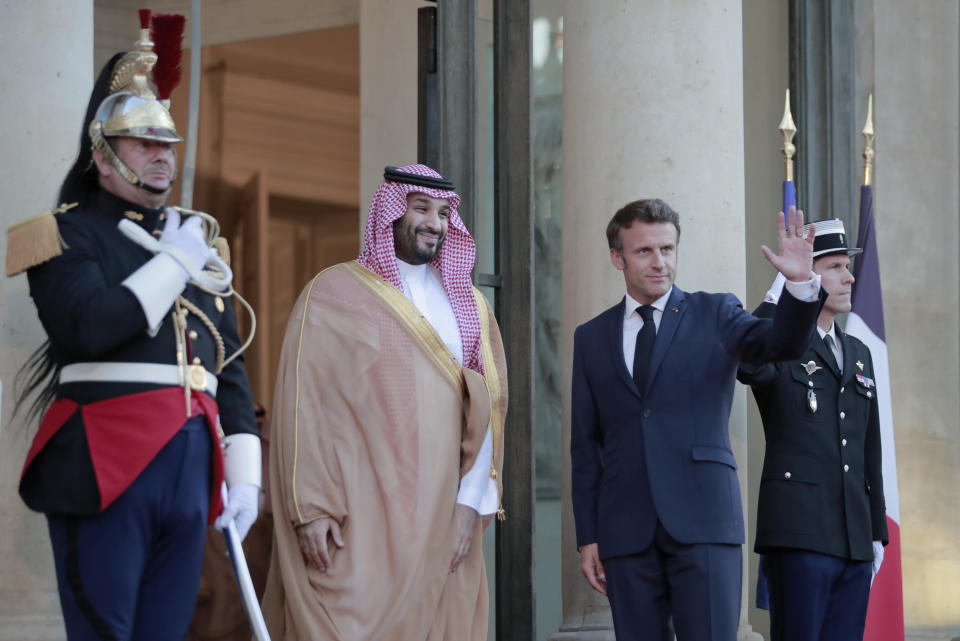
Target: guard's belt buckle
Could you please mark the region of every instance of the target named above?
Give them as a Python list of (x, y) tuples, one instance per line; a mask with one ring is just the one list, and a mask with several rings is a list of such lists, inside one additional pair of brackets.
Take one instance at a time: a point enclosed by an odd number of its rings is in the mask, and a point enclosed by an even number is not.
[(207, 372), (203, 366), (198, 364), (189, 365), (187, 376), (187, 384), (191, 390), (200, 391), (205, 391), (207, 386)]

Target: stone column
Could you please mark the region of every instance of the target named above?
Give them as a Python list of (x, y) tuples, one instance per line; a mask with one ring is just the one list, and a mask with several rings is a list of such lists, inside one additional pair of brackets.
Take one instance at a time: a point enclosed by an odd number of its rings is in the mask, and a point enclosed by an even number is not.
[(400, 165), (417, 161), (417, 9), (428, 4), (422, 0), (404, 0), (385, 3), (380, 0), (360, 0), (360, 91), (361, 113), (360, 196), (360, 236), (362, 240), (369, 205), (380, 182), (386, 165)]
[[(679, 248), (678, 285), (687, 290), (732, 291), (742, 298), (745, 293), (743, 83), (741, 3), (737, 1), (663, 3), (656, 0), (625, 0), (615, 3), (567, 2), (564, 25), (563, 163), (564, 167), (563, 284), (564, 442), (569, 443), (569, 383), (573, 328), (616, 302), (624, 293), (623, 278), (610, 264), (603, 230), (613, 213), (626, 202), (643, 197), (661, 197), (680, 213), (683, 235)], [(593, 592), (580, 574), (569, 495), (569, 459), (565, 466), (563, 537), (563, 624), (553, 639), (614, 639), (606, 601)], [(742, 390), (737, 395), (730, 423), (735, 453), (740, 465), (742, 495), (746, 493), (746, 405)], [(741, 627), (741, 639), (754, 636), (745, 622)], [(746, 612), (746, 585), (744, 581), (742, 612)]]
[[(914, 14), (895, 0), (877, 0), (873, 3), (874, 75), (860, 79), (865, 86), (873, 85), (876, 140), (874, 191), (875, 219), (884, 307), (899, 490), (900, 525), (904, 615), (907, 639), (953, 638), (960, 635), (960, 446), (957, 417), (960, 413), (960, 255), (960, 182), (958, 178), (960, 155), (958, 116), (960, 109), (960, 8), (957, 3), (921, 3)], [(861, 123), (864, 105), (858, 105)]]
[[(93, 77), (93, 0), (37, 0), (25, 2), (3, 0), (0, 5), (4, 19), (0, 25), (0, 57), (5, 63), (0, 83), (0, 122), (5, 123), (6, 168), (0, 175), (0, 193), (4, 193), (4, 205), (0, 210), (0, 227), (5, 228), (18, 221), (54, 207), (60, 183), (74, 159)], [(0, 640), (55, 640), (64, 636), (45, 518), (26, 509), (17, 493), (20, 469), (36, 424), (25, 425), (22, 415), (11, 421), (14, 402), (13, 385), (17, 370), (45, 338), (28, 294), (26, 278), (22, 275), (12, 279), (0, 278), (0, 379), (3, 383), (0, 434), (0, 521), (3, 525), (0, 553), (4, 570), (0, 575)], [(6, 241), (0, 242), (0, 263), (6, 263)]]

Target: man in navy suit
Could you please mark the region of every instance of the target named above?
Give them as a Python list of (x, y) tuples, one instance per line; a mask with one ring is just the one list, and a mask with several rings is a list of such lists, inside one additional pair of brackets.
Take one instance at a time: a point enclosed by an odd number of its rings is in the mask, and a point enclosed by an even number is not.
[(813, 234), (804, 240), (802, 214), (791, 208), (787, 227), (780, 213), (779, 254), (763, 246), (764, 256), (789, 280), (773, 319), (759, 319), (746, 312), (733, 294), (687, 293), (673, 286), (680, 229), (678, 214), (659, 198), (628, 203), (615, 214), (607, 229), (611, 261), (624, 275), (627, 296), (621, 302), (576, 329), (574, 340), (571, 447), (573, 504), (582, 571), (593, 588), (609, 597), (618, 641), (662, 639), (671, 615), (679, 641), (735, 641), (739, 618), (744, 530), (738, 478), (727, 431), (737, 365), (798, 358), (809, 343), (820, 307), (820, 277), (811, 271)]

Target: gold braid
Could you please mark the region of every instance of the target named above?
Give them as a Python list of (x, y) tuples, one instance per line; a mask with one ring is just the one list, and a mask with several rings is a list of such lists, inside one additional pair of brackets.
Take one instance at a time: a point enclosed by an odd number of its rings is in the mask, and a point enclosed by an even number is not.
[(224, 367), (225, 353), (225, 346), (221, 335), (214, 324), (205, 313), (194, 304), (181, 295), (178, 299), (179, 304), (183, 306), (199, 319), (207, 328), (210, 332), (216, 344), (216, 366), (214, 374), (219, 375)]

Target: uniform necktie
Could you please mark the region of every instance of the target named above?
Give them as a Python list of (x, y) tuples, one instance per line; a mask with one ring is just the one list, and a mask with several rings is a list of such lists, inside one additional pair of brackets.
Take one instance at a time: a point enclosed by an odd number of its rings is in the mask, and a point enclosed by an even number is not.
[(633, 378), (641, 394), (645, 391), (646, 380), (656, 335), (656, 328), (653, 319), (654, 306), (644, 305), (637, 308), (637, 312), (643, 320), (643, 325), (637, 334), (633, 365)]
[(826, 334), (823, 339), (827, 347), (830, 354), (833, 358), (833, 364), (838, 368), (836, 369), (842, 373), (842, 366), (837, 358), (837, 352), (833, 338), (830, 334)]

